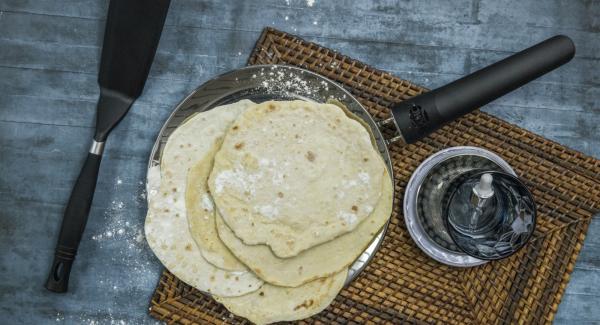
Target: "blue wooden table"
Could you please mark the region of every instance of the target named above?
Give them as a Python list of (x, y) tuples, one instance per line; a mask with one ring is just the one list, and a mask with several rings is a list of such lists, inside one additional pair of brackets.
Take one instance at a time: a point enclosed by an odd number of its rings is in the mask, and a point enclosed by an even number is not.
[[(302, 36), (427, 87), (434, 88), (555, 34), (563, 33), (574, 38), (578, 53), (570, 64), (485, 107), (486, 111), (590, 155), (600, 158), (600, 1), (547, 0), (365, 1), (341, 0), (274, 0), (252, 1), (224, 0), (174, 0), (145, 92), (108, 140), (92, 210), (71, 278), (70, 292), (58, 296), (43, 289), (65, 203), (90, 143), (98, 94), (96, 79), (107, 6), (107, 0), (0, 0), (0, 319), (2, 324), (72, 323), (77, 324), (130, 324), (155, 323), (147, 314), (148, 303), (162, 267), (146, 245), (143, 233), (145, 210), (144, 181), (148, 157), (159, 128), (177, 102), (209, 77), (243, 65), (263, 27), (273, 26)], [(600, 217), (594, 219), (556, 318), (556, 324), (600, 323)]]

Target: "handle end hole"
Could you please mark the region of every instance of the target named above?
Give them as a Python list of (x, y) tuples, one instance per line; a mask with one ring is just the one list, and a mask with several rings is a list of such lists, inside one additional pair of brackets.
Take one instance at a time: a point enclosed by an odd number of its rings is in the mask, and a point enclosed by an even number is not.
[(55, 264), (53, 272), (53, 279), (56, 281), (60, 281), (62, 278), (64, 268), (64, 264), (63, 262), (59, 262)]

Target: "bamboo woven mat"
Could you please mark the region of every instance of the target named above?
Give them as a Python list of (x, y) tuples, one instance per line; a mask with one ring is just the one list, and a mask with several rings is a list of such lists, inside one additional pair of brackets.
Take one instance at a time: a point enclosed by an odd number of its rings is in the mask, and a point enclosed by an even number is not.
[[(600, 160), (587, 156), (482, 112), (476, 111), (448, 125), (416, 144), (403, 146), (395, 143), (389, 147), (395, 174), (396, 203), (387, 234), (381, 247), (365, 271), (345, 289), (325, 311), (299, 323), (377, 323), (472, 323), (485, 324), (514, 323), (529, 324), (550, 323), (554, 317), (581, 248), (592, 216), (600, 211)], [(525, 181), (535, 197), (539, 213), (534, 238), (527, 246), (509, 258), (468, 269), (453, 268), (439, 263), (424, 255), (414, 243), (404, 225), (401, 206), (405, 187), (412, 173), (424, 159), (443, 148), (460, 145), (479, 146), (495, 152), (505, 159)], [(343, 85), (366, 107), (376, 120), (388, 117), (390, 104), (420, 94), (425, 89), (328, 49), (276, 30), (268, 28), (262, 33), (248, 64), (285, 64), (299, 66), (321, 74)], [(236, 317), (208, 296), (186, 285), (165, 270), (160, 279), (151, 302), (150, 315), (168, 323), (192, 324), (223, 323), (248, 323), (243, 319)], [(383, 130), (390, 137), (392, 130)]]

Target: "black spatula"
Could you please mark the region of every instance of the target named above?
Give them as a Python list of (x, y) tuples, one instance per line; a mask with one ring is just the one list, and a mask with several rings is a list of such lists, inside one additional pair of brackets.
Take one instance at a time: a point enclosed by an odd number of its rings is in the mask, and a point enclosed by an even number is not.
[(96, 129), (92, 145), (82, 169), (73, 189), (65, 211), (52, 266), (46, 284), (47, 289), (56, 292), (66, 292), (72, 264), (76, 254), (87, 220), (96, 185), (104, 144), (109, 133), (119, 122), (142, 92), (155, 54), (169, 6), (171, 0), (111, 0), (109, 7), (106, 24), (98, 82), (101, 90), (97, 106)]

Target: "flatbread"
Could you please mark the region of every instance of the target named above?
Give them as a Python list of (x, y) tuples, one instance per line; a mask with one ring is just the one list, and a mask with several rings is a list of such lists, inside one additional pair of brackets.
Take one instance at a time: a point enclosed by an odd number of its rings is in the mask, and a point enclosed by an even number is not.
[(192, 237), (200, 249), (204, 258), (210, 263), (222, 269), (232, 271), (243, 271), (248, 270), (245, 265), (240, 262), (219, 239), (216, 228), (214, 204), (212, 198), (208, 192), (207, 183), (212, 166), (215, 154), (222, 143), (218, 142), (213, 145), (213, 147), (195, 166), (191, 168), (187, 176), (186, 197), (187, 218)]
[(217, 268), (207, 262), (194, 242), (189, 231), (185, 206), (185, 183), (188, 172), (194, 163), (204, 156), (216, 142), (221, 141), (220, 137), (240, 112), (254, 104), (249, 101), (242, 101), (237, 103), (220, 107), (195, 115), (174, 131), (169, 138), (165, 146), (160, 167), (153, 167), (149, 170), (148, 181), (148, 212), (145, 224), (145, 232), (149, 246), (166, 268), (183, 281), (199, 290), (223, 296), (238, 296), (257, 290), (264, 283), (250, 271), (232, 272)]
[(237, 315), (245, 318), (259, 325), (283, 321), (292, 321), (307, 318), (320, 312), (326, 308), (334, 299), (342, 288), (348, 273), (348, 269), (345, 269), (331, 277), (325, 278), (310, 282), (302, 286), (294, 288), (287, 288), (266, 284), (260, 289), (252, 293), (243, 296), (226, 298), (214, 296), (215, 300), (221, 303), (231, 312)]
[(381, 187), (385, 165), (382, 159), (372, 145), (370, 135), (363, 125), (348, 117), (341, 108), (334, 105), (294, 101), (281, 102), (271, 101), (251, 107), (239, 116), (227, 134), (220, 150), (217, 154), (209, 180), (209, 189), (225, 222), (244, 243), (250, 245), (267, 244), (278, 257), (287, 258), (295, 256), (307, 249), (353, 230), (371, 214), (381, 195)]
[(371, 216), (364, 221), (353, 231), (338, 237), (333, 240), (319, 245), (302, 252), (294, 257), (283, 259), (275, 256), (267, 245), (245, 245), (231, 230), (217, 212), (217, 230), (222, 241), (232, 252), (241, 261), (264, 281), (281, 286), (295, 287), (318, 278), (331, 275), (353, 263), (368, 246), (374, 237), (385, 224), (391, 215), (393, 206), (393, 186), (386, 168), (382, 190), (383, 194)]

